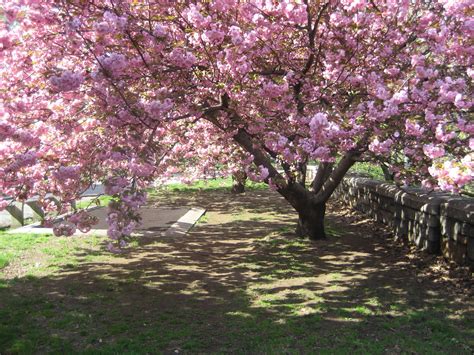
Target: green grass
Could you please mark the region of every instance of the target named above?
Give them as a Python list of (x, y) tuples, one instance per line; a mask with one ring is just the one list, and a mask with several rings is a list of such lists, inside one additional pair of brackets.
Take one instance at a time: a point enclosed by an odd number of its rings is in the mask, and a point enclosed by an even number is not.
[[(163, 189), (174, 192), (208, 192), (231, 189), (232, 185), (232, 180), (231, 176), (226, 178), (220, 178), (205, 180), (199, 180), (194, 182), (190, 184), (178, 183), (169, 184), (164, 186)], [(258, 183), (248, 180), (245, 187), (247, 192), (248, 191), (264, 189), (268, 189), (268, 186), (264, 183)]]
[(91, 199), (85, 199), (76, 203), (76, 208), (79, 209), (84, 209), (89, 207), (98, 205), (103, 206), (107, 206), (109, 202), (113, 200), (113, 197), (108, 195), (102, 195), (98, 197)]
[[(135, 354), (154, 353), (255, 353), (382, 354), (386, 353), (453, 354), (471, 354), (474, 347), (473, 320), (463, 308), (468, 306), (454, 301), (442, 293), (432, 296), (411, 279), (394, 282), (401, 275), (389, 264), (377, 269), (370, 262), (370, 255), (342, 263), (338, 258), (353, 257), (352, 250), (344, 248), (345, 228), (328, 225), (328, 233), (335, 246), (314, 243), (293, 236), (292, 216), (282, 211), (263, 211), (264, 192), (244, 205), (229, 207), (232, 197), (225, 190), (229, 184), (210, 190), (194, 190), (197, 195), (215, 199), (215, 204), (189, 236), (172, 239), (160, 238), (136, 239), (129, 253), (115, 257), (104, 249), (104, 238), (90, 236), (74, 238), (22, 235), (0, 235), (0, 256), (9, 261), (22, 260), (23, 276), (8, 278), (0, 273), (0, 353), (28, 354), (33, 353)], [(33, 250), (41, 261), (21, 259)], [(188, 198), (189, 189), (167, 191)], [(374, 258), (375, 266), (382, 260)]]
[(11, 261), (18, 257), (23, 253), (34, 248), (39, 244), (43, 243), (48, 240), (49, 237), (43, 235), (21, 234), (8, 234), (4, 232), (0, 232), (0, 270), (7, 266)]

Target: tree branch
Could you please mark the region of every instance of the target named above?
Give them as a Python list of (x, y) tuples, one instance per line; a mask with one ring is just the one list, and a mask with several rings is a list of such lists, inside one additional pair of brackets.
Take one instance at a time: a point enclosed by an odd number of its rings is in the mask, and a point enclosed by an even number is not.
[(334, 163), (321, 163), (318, 168), (316, 175), (311, 184), (311, 191), (315, 194), (317, 194), (321, 189), (324, 183), (328, 178), (333, 168)]
[(352, 166), (356, 161), (356, 157), (360, 155), (360, 153), (356, 151), (352, 151), (346, 153), (337, 166), (332, 172), (324, 183), (322, 187), (315, 197), (314, 202), (317, 204), (326, 202), (342, 180), (347, 172)]

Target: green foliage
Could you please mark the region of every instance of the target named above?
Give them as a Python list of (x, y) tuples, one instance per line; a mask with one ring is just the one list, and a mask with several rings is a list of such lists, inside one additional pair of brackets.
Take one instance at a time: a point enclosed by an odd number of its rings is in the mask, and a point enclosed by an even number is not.
[(375, 163), (362, 162), (358, 162), (353, 165), (349, 171), (350, 173), (354, 173), (364, 175), (370, 178), (377, 180), (384, 180), (384, 175), (380, 165), (374, 164)]

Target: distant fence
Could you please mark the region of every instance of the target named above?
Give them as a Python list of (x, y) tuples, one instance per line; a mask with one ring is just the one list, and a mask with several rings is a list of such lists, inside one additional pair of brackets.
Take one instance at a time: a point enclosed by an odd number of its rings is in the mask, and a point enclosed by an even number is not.
[(336, 197), (358, 210), (373, 217), (374, 219), (392, 227), (396, 236), (407, 240), (418, 247), (430, 253), (437, 254), (441, 253), (447, 258), (461, 265), (468, 265), (474, 269), (474, 198), (461, 197), (447, 193), (431, 192), (418, 188), (400, 188), (392, 184), (355, 176), (350, 176), (345, 178), (336, 191)]

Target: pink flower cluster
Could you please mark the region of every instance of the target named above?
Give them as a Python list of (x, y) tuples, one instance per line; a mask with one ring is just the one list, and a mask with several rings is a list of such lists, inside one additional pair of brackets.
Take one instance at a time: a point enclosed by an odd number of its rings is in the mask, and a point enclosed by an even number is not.
[(0, 211), (2, 211), (6, 208), (7, 208), (10, 203), (10, 201), (4, 200), (1, 196), (0, 199)]
[(102, 35), (124, 30), (127, 24), (127, 16), (118, 16), (112, 12), (106, 11), (103, 16), (103, 20), (100, 22), (96, 22), (94, 26), (97, 32)]
[(445, 155), (445, 151), (443, 147), (438, 145), (431, 144), (427, 144), (423, 146), (423, 151), (427, 157), (428, 156), (430, 159), (434, 159), (442, 157)]
[(165, 24), (159, 23), (157, 25), (156, 23), (154, 30), (153, 29), (153, 34), (156, 38), (160, 39), (164, 39), (167, 38), (168, 34), (168, 29)]
[(255, 172), (249, 169), (248, 168), (246, 172), (248, 176), (252, 181), (260, 182), (264, 181), (268, 178), (269, 174), (269, 170), (265, 167), (263, 166), (259, 166)]
[(442, 163), (436, 163), (429, 167), (429, 172), (438, 182), (439, 187), (443, 190), (458, 192), (460, 188), (471, 181), (474, 176), (474, 163), (469, 155), (458, 161), (456, 160), (447, 160)]
[(66, 70), (59, 75), (50, 77), (50, 84), (53, 91), (58, 92), (65, 92), (75, 90), (81, 86), (84, 81), (84, 76), (80, 73), (76, 73)]
[(126, 56), (122, 54), (118, 53), (108, 53), (110, 54), (100, 56), (99, 61), (101, 65), (107, 72), (109, 74), (113, 77), (118, 77), (122, 75), (127, 67), (128, 63)]
[(104, 183), (105, 189), (105, 193), (112, 196), (114, 195), (118, 195), (124, 192), (126, 188), (130, 187), (130, 182), (125, 177), (117, 176), (116, 177), (112, 177), (106, 180), (105, 185)]
[(203, 36), (203, 40), (213, 45), (218, 45), (222, 43), (224, 39), (225, 35), (226, 34), (222, 31), (216, 29), (212, 29), (204, 32)]
[(174, 65), (178, 67), (183, 69), (187, 69), (191, 68), (195, 64), (197, 60), (195, 56), (190, 52), (189, 52), (182, 48), (175, 48), (170, 52), (169, 57), (170, 62)]
[(173, 106), (173, 102), (171, 99), (167, 98), (166, 99), (162, 101), (160, 100), (156, 100), (152, 101), (146, 105), (146, 109), (147, 111), (151, 116), (152, 117), (156, 119), (162, 119), (164, 114), (165, 114), (169, 111), (170, 111)]
[(69, 237), (73, 235), (76, 231), (76, 227), (73, 223), (61, 222), (53, 227), (53, 232), (55, 236), (64, 236)]
[(81, 232), (85, 233), (89, 232), (93, 225), (97, 224), (98, 222), (98, 218), (94, 216), (93, 216), (85, 211), (81, 211), (79, 212), (74, 214), (67, 218), (68, 222), (73, 223)]
[(369, 150), (378, 155), (387, 155), (390, 151), (391, 148), (393, 144), (394, 143), (392, 139), (388, 139), (383, 141), (379, 141), (379, 140), (380, 139), (376, 138), (369, 144)]
[(140, 223), (140, 216), (138, 212), (139, 208), (146, 203), (146, 193), (142, 192), (133, 192), (125, 191), (119, 198), (109, 203), (109, 210), (107, 220), (109, 226), (107, 235), (116, 243), (110, 242), (108, 246), (109, 250), (113, 252), (117, 252), (127, 245), (127, 238), (131, 235), (134, 230)]

